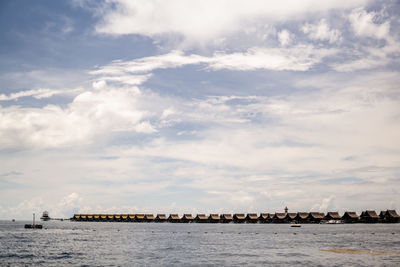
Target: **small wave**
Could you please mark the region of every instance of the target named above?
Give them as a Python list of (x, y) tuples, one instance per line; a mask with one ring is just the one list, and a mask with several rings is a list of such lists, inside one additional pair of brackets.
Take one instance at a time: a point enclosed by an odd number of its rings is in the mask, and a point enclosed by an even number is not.
[(346, 248), (338, 248), (336, 249), (321, 249), (320, 251), (330, 252), (334, 253), (343, 254), (366, 254), (376, 256), (389, 255), (393, 255), (400, 254), (400, 253), (396, 252), (379, 251), (369, 250), (352, 249)]

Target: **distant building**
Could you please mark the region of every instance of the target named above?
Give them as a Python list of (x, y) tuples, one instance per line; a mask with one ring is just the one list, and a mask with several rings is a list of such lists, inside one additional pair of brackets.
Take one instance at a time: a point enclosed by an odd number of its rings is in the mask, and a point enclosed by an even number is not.
[(350, 212), (346, 211), (342, 217), (342, 220), (346, 223), (355, 223), (359, 221), (359, 216), (355, 213), (357, 212)]
[(48, 211), (44, 211), (41, 218), (42, 221), (47, 221), (51, 219), (49, 216), (49, 215)]
[(361, 215), (360, 216), (360, 222), (367, 223), (378, 223), (379, 219), (379, 217), (375, 211), (373, 210), (366, 210), (368, 211), (363, 211)]
[(381, 222), (386, 223), (399, 223), (400, 221), (400, 217), (395, 210), (387, 210), (385, 211), (381, 211), (380, 216), (379, 214), (380, 220)]

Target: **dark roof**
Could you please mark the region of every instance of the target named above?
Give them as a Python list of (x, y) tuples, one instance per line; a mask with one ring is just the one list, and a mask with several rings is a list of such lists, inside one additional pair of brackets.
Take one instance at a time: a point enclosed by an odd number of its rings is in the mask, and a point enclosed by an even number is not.
[(376, 219), (379, 218), (379, 217), (374, 210), (368, 210), (364, 212), (363, 212), (361, 216), (362, 217), (367, 217)]
[(146, 213), (145, 218), (149, 220), (153, 220), (154, 219), (154, 215), (152, 214), (147, 214)]
[(350, 212), (346, 211), (342, 217), (343, 219), (343, 217), (347, 217), (347, 216), (353, 219), (357, 219), (360, 217), (355, 213), (357, 212)]
[(231, 214), (222, 214), (221, 217), (222, 218), (226, 220), (232, 220), (233, 218)]
[(194, 219), (192, 215), (190, 214), (184, 214), (182, 218), (183, 219), (193, 220)]
[(246, 215), (245, 217), (245, 214), (234, 214), (234, 217), (238, 219), (245, 219)]
[(286, 215), (285, 213), (275, 213), (273, 217), (275, 219), (285, 219)]
[(210, 218), (213, 220), (219, 220), (220, 218), (219, 214), (210, 214)]
[(208, 219), (206, 215), (204, 214), (197, 214), (196, 219), (205, 220), (207, 220)]
[(308, 217), (314, 219), (322, 219), (324, 218), (324, 214), (323, 213), (315, 212), (310, 212)]
[(294, 219), (295, 218), (297, 214), (295, 213), (287, 213), (285, 217), (285, 218), (290, 219)]
[(261, 219), (269, 219), (270, 218), (269, 215), (270, 217), (269, 213), (261, 213), (259, 217)]
[(397, 213), (396, 210), (387, 210), (386, 212), (386, 216), (394, 218), (400, 218), (400, 217)]
[(249, 219), (258, 219), (258, 215), (255, 213), (248, 213), (247, 216)]
[(178, 220), (180, 219), (178, 214), (170, 214), (169, 219)]
[(330, 217), (334, 219), (341, 219), (341, 217), (338, 212), (328, 212), (326, 216), (326, 217)]
[(155, 218), (159, 219), (163, 219), (163, 220), (167, 219), (166, 215), (164, 214), (157, 214), (157, 217)]
[(297, 217), (301, 219), (306, 219), (309, 215), (309, 213), (307, 212), (298, 212), (296, 216)]

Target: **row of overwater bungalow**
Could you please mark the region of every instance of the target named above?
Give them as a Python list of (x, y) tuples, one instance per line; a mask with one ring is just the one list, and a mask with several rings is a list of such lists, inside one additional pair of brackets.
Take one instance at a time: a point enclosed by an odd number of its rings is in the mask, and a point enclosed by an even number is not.
[(155, 216), (152, 214), (76, 214), (70, 219), (74, 221), (87, 221), (110, 222), (159, 222), (182, 223), (288, 223), (292, 222), (305, 223), (319, 223), (333, 221), (347, 223), (400, 223), (400, 217), (395, 210), (391, 210), (381, 211), (379, 215), (374, 211), (368, 210), (358, 215), (354, 212), (345, 212), (342, 216), (337, 212), (329, 212), (326, 214), (318, 212), (277, 213), (262, 213), (258, 215), (257, 213), (240, 214), (211, 214), (207, 216), (206, 214), (197, 214), (197, 217), (190, 214), (184, 214), (182, 217), (177, 214), (171, 214), (168, 216), (165, 214), (158, 214)]

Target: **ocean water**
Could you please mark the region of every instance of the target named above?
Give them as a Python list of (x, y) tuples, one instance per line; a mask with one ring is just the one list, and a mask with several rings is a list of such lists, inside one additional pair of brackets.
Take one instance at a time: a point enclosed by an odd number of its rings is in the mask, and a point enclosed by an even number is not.
[(62, 266), (66, 265), (79, 266), (212, 266), (216, 265), (231, 266), (249, 265), (254, 266), (400, 266), (400, 224), (381, 224), (369, 225), (365, 224), (323, 225), (304, 225), (300, 228), (292, 228), (287, 224), (193, 224), (121, 223), (53, 221), (41, 222), (45, 229), (24, 229), (25, 222), (0, 221), (0, 266)]

